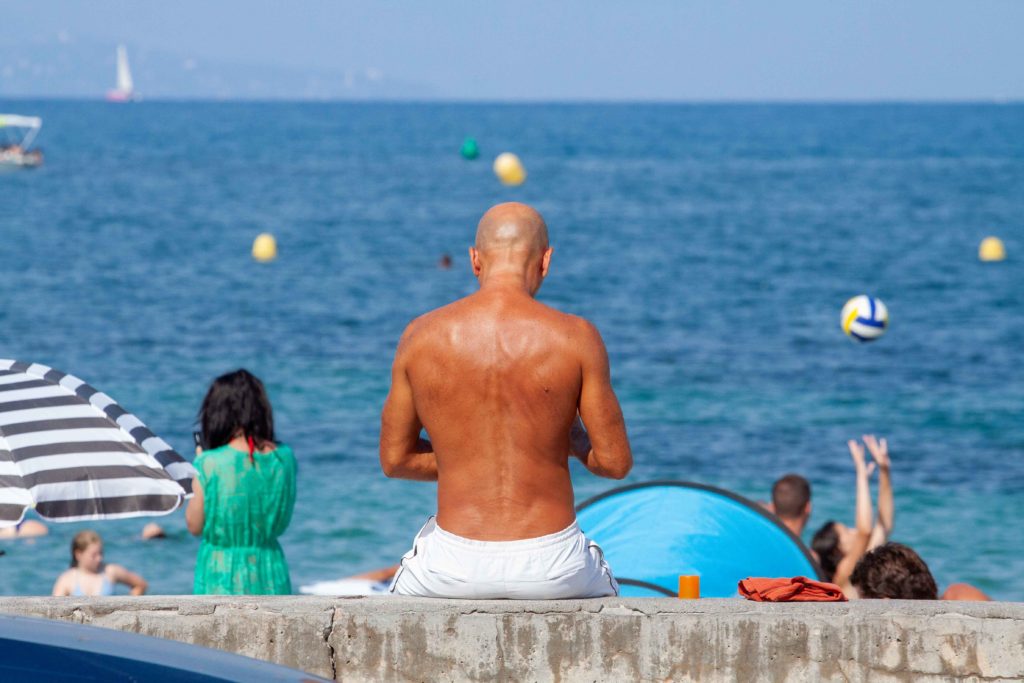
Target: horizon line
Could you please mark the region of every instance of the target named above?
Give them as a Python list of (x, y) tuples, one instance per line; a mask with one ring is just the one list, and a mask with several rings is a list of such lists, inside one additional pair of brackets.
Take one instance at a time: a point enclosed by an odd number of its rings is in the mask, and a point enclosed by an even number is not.
[[(694, 98), (690, 99), (658, 98), (569, 98), (565, 99), (529, 98), (504, 99), (445, 97), (428, 98), (380, 97), (339, 97), (335, 98), (297, 97), (243, 97), (179, 96), (164, 96), (143, 97), (127, 105), (153, 103), (242, 104), (355, 104), (464, 105), (508, 106), (531, 105), (762, 105), (804, 105), (808, 106), (851, 105), (973, 105), (1013, 106), (1024, 104), (1024, 98), (997, 97), (987, 98), (873, 98), (869, 97), (829, 98)], [(0, 95), (0, 101), (74, 102), (114, 104), (106, 101), (103, 94), (93, 96), (73, 95)]]

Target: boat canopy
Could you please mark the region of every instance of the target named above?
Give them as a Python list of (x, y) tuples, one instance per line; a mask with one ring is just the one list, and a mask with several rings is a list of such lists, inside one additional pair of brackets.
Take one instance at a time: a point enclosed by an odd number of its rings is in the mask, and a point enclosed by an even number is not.
[(13, 140), (15, 137), (11, 131), (17, 131), (24, 130), (25, 132), (17, 142), (22, 148), (26, 149), (32, 144), (42, 125), (42, 120), (38, 117), (33, 117), (14, 114), (0, 114), (0, 130), (3, 130), (9, 139)]

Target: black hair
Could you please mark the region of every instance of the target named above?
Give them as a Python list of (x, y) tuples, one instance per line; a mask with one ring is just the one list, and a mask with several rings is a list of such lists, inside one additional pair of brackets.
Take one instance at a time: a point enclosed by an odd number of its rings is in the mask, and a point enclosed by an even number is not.
[(828, 520), (812, 537), (811, 547), (818, 556), (819, 564), (828, 581), (833, 581), (839, 562), (843, 559), (843, 554), (840, 548), (840, 540), (835, 520)]
[(258, 448), (275, 441), (272, 410), (264, 385), (260, 380), (244, 368), (221, 376), (214, 380), (205, 396), (197, 418), (201, 428), (204, 449), (215, 449), (228, 443), (241, 431), (245, 436), (253, 439)]
[(927, 565), (917, 553), (907, 546), (890, 542), (874, 549), (861, 558), (851, 576), (851, 582), (856, 588), (861, 598), (875, 598), (933, 600), (938, 599), (936, 583)]

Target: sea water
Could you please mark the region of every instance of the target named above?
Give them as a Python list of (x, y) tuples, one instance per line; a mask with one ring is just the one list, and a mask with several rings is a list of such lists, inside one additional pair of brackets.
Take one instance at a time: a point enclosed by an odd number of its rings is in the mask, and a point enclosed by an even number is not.
[[(103, 103), (16, 101), (2, 108), (43, 117), (44, 168), (0, 176), (1, 356), (41, 363), (78, 375), (114, 397), (190, 458), (195, 415), (208, 383), (220, 373), (245, 366), (267, 381), (281, 438), (292, 445), (300, 461), (296, 515), (282, 540), (295, 586), (393, 564), (434, 507), (434, 485), (384, 479), (376, 460), (379, 417), (395, 343), (409, 319), (475, 290), (466, 254), (479, 216), (493, 203), (515, 199), (534, 204), (547, 218), (555, 253), (540, 299), (595, 322), (606, 340), (637, 463), (625, 483), (663, 478), (712, 483), (764, 501), (775, 478), (792, 470), (808, 477), (815, 489), (809, 534), (827, 519), (853, 522), (855, 477), (845, 441), (870, 432), (889, 438), (896, 495), (895, 539), (918, 549), (941, 583), (971, 581), (999, 599), (1024, 598), (1024, 105), (507, 105), (146, 103), (118, 106)], [(52, 525), (48, 538), (0, 542), (0, 594), (46, 594), (67, 562), (70, 537), (81, 528), (94, 527), (105, 538), (107, 559), (143, 574), (155, 593), (189, 593), (197, 547), (179, 512), (160, 519), (170, 537), (147, 544), (136, 540), (145, 520)], [(883, 298), (891, 312), (891, 328), (880, 341), (861, 346), (842, 335), (838, 314), (846, 299), (862, 292)], [(502, 187), (489, 164), (503, 150), (519, 154), (530, 176), (521, 188)], [(280, 254), (273, 263), (255, 263), (248, 253), (254, 236), (265, 231), (277, 236)], [(1005, 263), (980, 264), (976, 246), (989, 233), (1003, 237), (1010, 255)], [(573, 465), (578, 500), (616, 486)], [(481, 143), (480, 160), (461, 159), (458, 147), (469, 134)], [(445, 252), (453, 257), (450, 271), (436, 265)]]

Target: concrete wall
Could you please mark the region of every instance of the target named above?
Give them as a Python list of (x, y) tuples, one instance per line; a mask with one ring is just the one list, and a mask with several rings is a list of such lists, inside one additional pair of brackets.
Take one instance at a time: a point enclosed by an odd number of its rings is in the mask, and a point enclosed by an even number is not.
[(855, 681), (1005, 680), (1024, 677), (1024, 604), (867, 601), (842, 604), (760, 604), (737, 600), (613, 599), (547, 602), (435, 601), (384, 597), (347, 599), (314, 597), (226, 598), (176, 596), (131, 598), (0, 598), (0, 612), (74, 621), (180, 640), (265, 659), (343, 681), (379, 681), (513, 680), (522, 681), (850, 680)]

